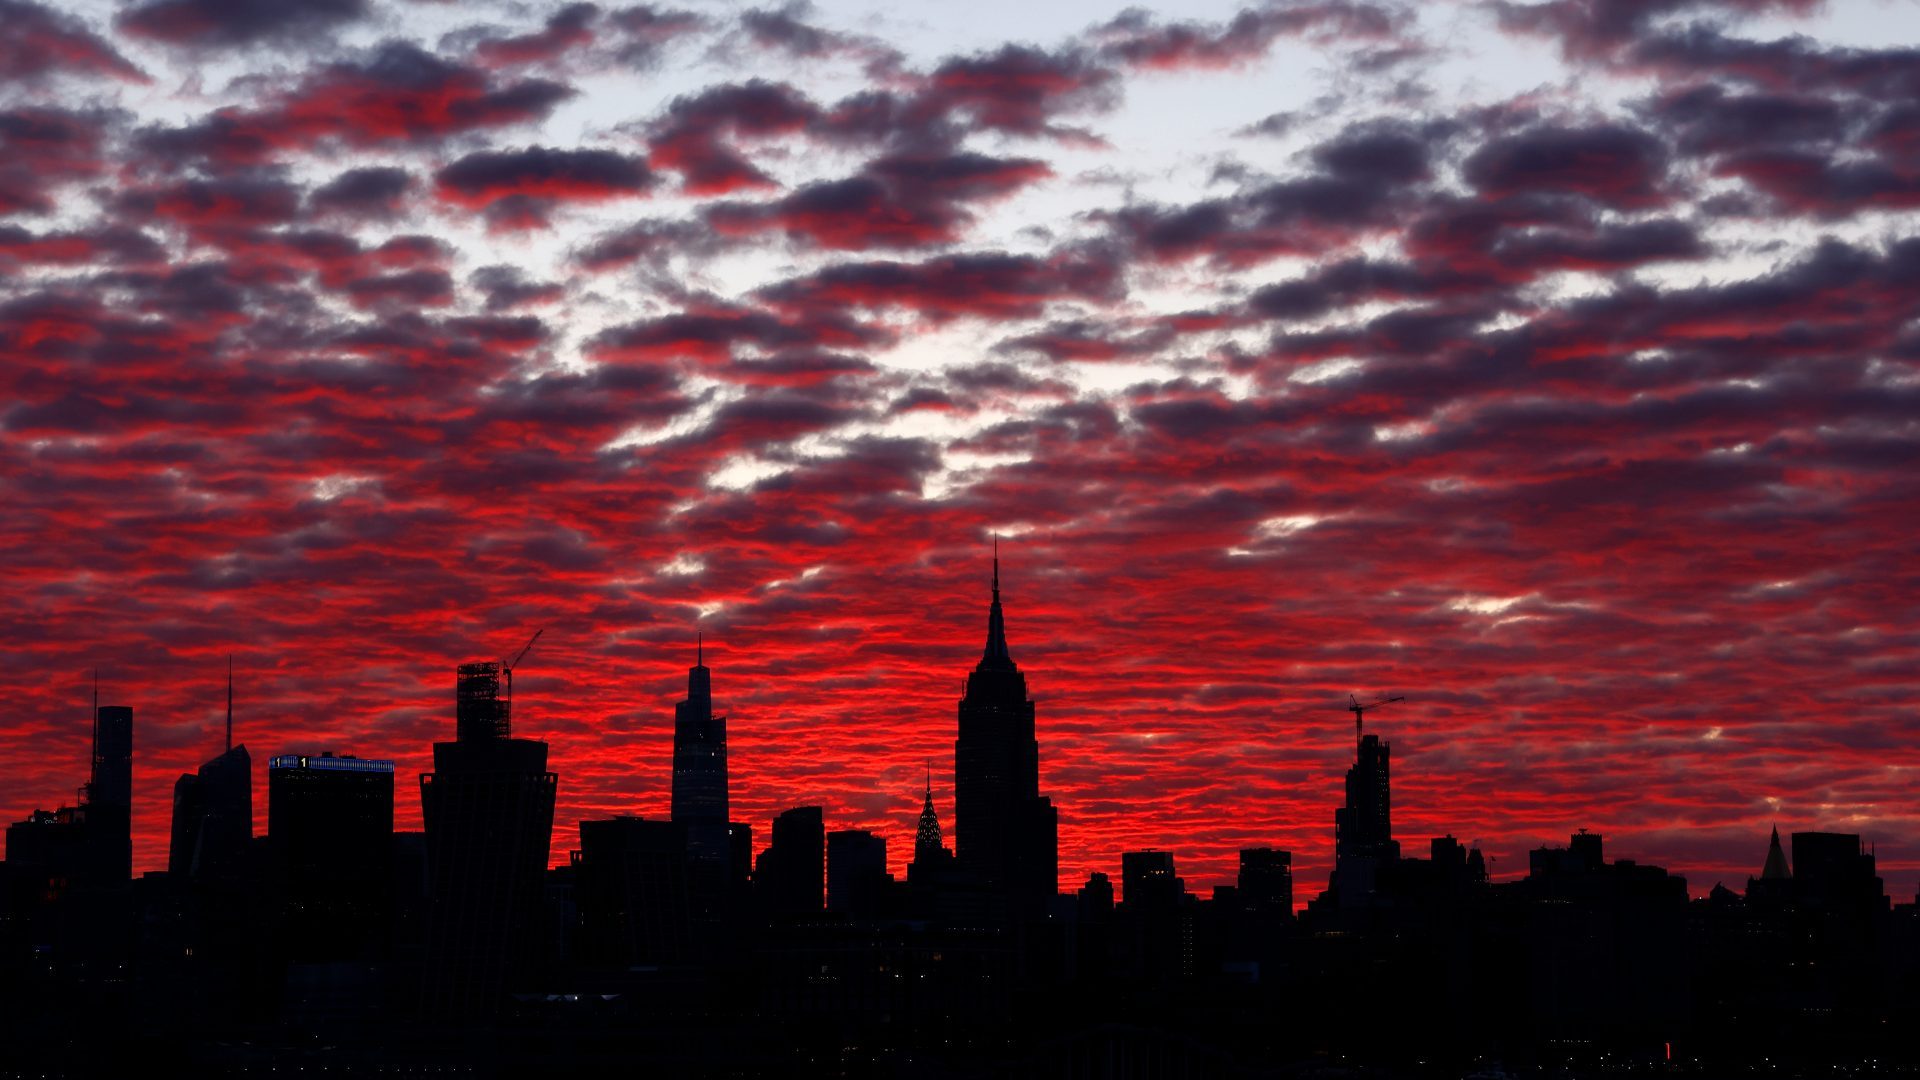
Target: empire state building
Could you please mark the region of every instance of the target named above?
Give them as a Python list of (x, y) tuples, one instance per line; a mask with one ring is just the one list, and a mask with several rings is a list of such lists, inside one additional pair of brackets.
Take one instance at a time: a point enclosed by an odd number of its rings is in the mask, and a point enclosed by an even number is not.
[(991, 890), (1007, 898), (1015, 909), (1035, 909), (1057, 890), (1057, 814), (1050, 799), (1039, 795), (1034, 703), (1028, 696), (1025, 678), (1009, 654), (1000, 595), (996, 552), (986, 642), (981, 660), (967, 679), (965, 693), (958, 706), (958, 735), (955, 746), (955, 784), (954, 807), (957, 859), (962, 869)]

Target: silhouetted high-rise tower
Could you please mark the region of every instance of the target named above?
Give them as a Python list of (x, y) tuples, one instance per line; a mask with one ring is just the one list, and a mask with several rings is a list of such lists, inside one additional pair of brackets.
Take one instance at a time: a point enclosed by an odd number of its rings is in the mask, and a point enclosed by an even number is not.
[(687, 699), (675, 705), (675, 719), (671, 819), (685, 825), (689, 858), (702, 862), (725, 864), (730, 860), (728, 772), (725, 716), (713, 715), (710, 669), (703, 663), (703, 646), (697, 646), (696, 665), (689, 670)]
[(457, 740), (434, 745), (434, 771), (420, 776), (430, 895), (427, 968), (422, 1001), (428, 1015), (468, 1023), (482, 1022), (497, 1009), (507, 987), (530, 971), (541, 936), (540, 918), (558, 776), (547, 770), (547, 743), (510, 737), (508, 701), (499, 695), (501, 664), (488, 662), (460, 665), (456, 692)]
[(1057, 890), (1057, 814), (1049, 798), (1039, 796), (1035, 706), (1028, 696), (1025, 678), (1009, 655), (999, 588), (997, 550), (994, 559), (987, 636), (982, 658), (968, 679), (958, 710), (958, 735), (955, 746), (955, 787), (954, 804), (956, 853), (961, 866), (969, 873), (1022, 908), (1033, 909)]
[(1346, 905), (1374, 892), (1377, 867), (1399, 859), (1400, 846), (1391, 836), (1390, 793), (1390, 746), (1374, 734), (1359, 734), (1355, 760), (1345, 777), (1345, 805), (1336, 810), (1335, 866), (1328, 890)]
[(392, 760), (323, 755), (281, 754), (268, 760), (268, 840), (282, 905), (280, 953), (287, 958), (306, 961), (340, 961), (381, 955), (391, 914), (393, 821), (395, 766)]
[(177, 880), (239, 872), (253, 836), (251, 756), (244, 745), (233, 745), (233, 673), (230, 659), (227, 680), (226, 732), (223, 751), (201, 765), (196, 774), (182, 774), (175, 783), (168, 867)]
[(86, 858), (85, 862), (86, 880), (93, 885), (109, 886), (125, 884), (131, 879), (131, 817), (133, 718), (130, 706), (97, 706), (97, 689), (90, 779), (85, 791), (84, 809)]

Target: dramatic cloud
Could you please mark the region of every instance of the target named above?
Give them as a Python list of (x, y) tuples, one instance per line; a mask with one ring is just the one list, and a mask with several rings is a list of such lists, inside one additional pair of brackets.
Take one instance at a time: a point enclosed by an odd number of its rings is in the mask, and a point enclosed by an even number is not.
[(270, 98), (262, 108), (223, 107), (190, 124), (147, 132), (142, 142), (149, 151), (167, 162), (201, 159), (216, 167), (254, 166), (331, 145), (359, 148), (435, 142), (458, 134), (525, 124), (542, 119), (575, 91), (542, 78), (502, 82), (480, 69), (433, 55), (410, 43), (388, 42), (356, 61), (331, 64)]
[(1367, 720), (1394, 743), (1396, 833), (1411, 846), (1449, 831), (1519, 874), (1527, 848), (1589, 826), (1619, 855), (1673, 866), (1698, 894), (1758, 869), (1769, 824), (1865, 833), (1896, 896), (1916, 888), (1920, 533), (1920, 49), (1862, 37), (1856, 11), (1789, 0), (1570, 0), (1461, 6), (1278, 0), (1202, 18), (1178, 10), (1046, 9), (1004, 36), (965, 6), (885, 19), (831, 0), (719, 11), (586, 3), (538, 7), (156, 0), (85, 10), (0, 0), (0, 636), (9, 646), (0, 761), (14, 819), (67, 798), (84, 775), (90, 675), (136, 712), (136, 866), (163, 863), (171, 781), (218, 749), (226, 655), (236, 659), (236, 733), (254, 750), (393, 756), (406, 792), (450, 730), (452, 666), (542, 639), (516, 675), (515, 731), (549, 741), (560, 777), (556, 861), (583, 817), (666, 811), (672, 715), (699, 632), (730, 724), (735, 815), (758, 829), (787, 806), (822, 804), (833, 827), (879, 829), (903, 864), (929, 758), (948, 825), (955, 689), (983, 640), (988, 543), (998, 534), (1011, 646), (1038, 700), (1042, 784), (1060, 809), (1064, 887), (1144, 846), (1171, 849), (1192, 888), (1230, 880), (1242, 846), (1291, 848), (1303, 898), (1323, 882), (1351, 736), (1348, 693), (1405, 695)]
[(1338, 1), (1326, 3), (1272, 3), (1242, 11), (1226, 24), (1208, 25), (1185, 22), (1160, 24), (1146, 11), (1131, 8), (1098, 30), (1103, 54), (1131, 66), (1167, 70), (1186, 68), (1219, 69), (1241, 66), (1263, 57), (1276, 40), (1284, 36), (1309, 36), (1322, 43), (1365, 41), (1388, 37), (1405, 21), (1403, 14), (1388, 6)]
[(177, 45), (200, 46), (246, 45), (264, 41), (290, 42), (298, 38), (310, 41), (313, 35), (366, 16), (365, 0), (154, 0), (129, 7), (115, 20), (119, 29), (129, 35)]
[(139, 82), (146, 82), (146, 76), (103, 38), (76, 19), (28, 0), (0, 0), (0, 25), (6, 26), (6, 33), (0, 36), (0, 88), (10, 83), (37, 83), (52, 75), (67, 74), (79, 77), (104, 76)]
[(770, 204), (722, 203), (708, 209), (708, 220), (719, 234), (733, 237), (777, 229), (821, 248), (844, 250), (933, 246), (957, 241), (974, 218), (964, 203), (1003, 197), (1052, 174), (1046, 163), (1033, 159), (996, 159), (973, 153), (932, 156), (892, 156), (874, 160), (855, 177), (807, 185)]

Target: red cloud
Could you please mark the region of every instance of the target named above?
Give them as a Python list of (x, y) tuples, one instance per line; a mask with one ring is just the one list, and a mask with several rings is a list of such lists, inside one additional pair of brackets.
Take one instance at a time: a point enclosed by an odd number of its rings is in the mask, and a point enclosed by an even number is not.
[(1102, 253), (1062, 254), (1049, 259), (1001, 254), (962, 254), (913, 263), (882, 261), (837, 264), (812, 275), (763, 289), (762, 297), (779, 308), (796, 311), (841, 310), (847, 308), (904, 309), (938, 323), (965, 316), (1024, 319), (1039, 314), (1053, 301), (1113, 299), (1121, 288), (1117, 265)]
[(102, 75), (132, 82), (149, 82), (148, 76), (77, 19), (28, 0), (0, 0), (0, 23), (8, 29), (0, 39), (0, 82), (33, 83), (57, 74)]
[(723, 203), (708, 208), (706, 217), (720, 235), (739, 237), (777, 229), (821, 248), (840, 250), (925, 247), (953, 242), (973, 219), (963, 203), (1006, 196), (1052, 174), (1045, 163), (1031, 159), (993, 159), (975, 153), (933, 156), (893, 156), (872, 161), (860, 174), (841, 180), (809, 185), (767, 204)]
[(437, 192), (444, 201), (468, 208), (483, 209), (498, 208), (503, 201), (515, 200), (515, 212), (542, 215), (545, 207), (564, 202), (591, 202), (644, 195), (653, 187), (654, 177), (640, 159), (605, 150), (560, 150), (540, 146), (518, 150), (479, 152), (463, 156), (436, 173)]

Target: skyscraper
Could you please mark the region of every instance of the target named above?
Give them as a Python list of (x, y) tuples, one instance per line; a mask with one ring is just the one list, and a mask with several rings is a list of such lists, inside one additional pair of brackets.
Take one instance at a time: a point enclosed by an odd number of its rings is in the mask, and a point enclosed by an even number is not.
[(170, 872), (184, 879), (235, 869), (243, 859), (252, 836), (251, 758), (243, 745), (230, 747), (201, 765), (196, 774), (181, 774), (175, 785), (168, 865)]
[(923, 867), (929, 870), (943, 865), (951, 859), (951, 853), (945, 846), (941, 828), (933, 802), (931, 786), (931, 771), (929, 766), (923, 809), (917, 821), (913, 861), (910, 865), (910, 875), (914, 872), (911, 867)]
[(1391, 836), (1390, 794), (1390, 744), (1382, 742), (1376, 734), (1359, 734), (1355, 761), (1345, 776), (1345, 805), (1336, 810), (1335, 866), (1328, 888), (1344, 906), (1374, 893), (1377, 870), (1381, 865), (1399, 860), (1400, 846)]
[(1293, 907), (1291, 852), (1268, 847), (1241, 849), (1237, 884), (1242, 902), (1248, 909), (1285, 918), (1291, 916)]
[(822, 905), (825, 834), (822, 807), (811, 806), (790, 809), (777, 816), (772, 824), (770, 845), (759, 856), (753, 880), (755, 894), (765, 911), (786, 914), (801, 914), (820, 911)]
[(702, 646), (689, 673), (687, 699), (675, 705), (675, 718), (671, 818), (685, 827), (689, 857), (696, 862), (726, 864), (730, 859), (728, 777), (726, 717), (712, 714), (711, 672), (704, 664)]
[(300, 960), (344, 960), (378, 955), (383, 951), (391, 907), (394, 761), (320, 755), (278, 755), (268, 760), (268, 842), (283, 906), (282, 954)]
[(126, 706), (96, 706), (90, 778), (84, 803), (85, 880), (91, 885), (110, 886), (125, 884), (131, 879), (131, 826), (133, 711)]
[(575, 853), (576, 893), (579, 911), (581, 955), (589, 965), (621, 969), (635, 964), (683, 963), (689, 956), (691, 925), (685, 826), (681, 822), (626, 816), (579, 822), (580, 850)]
[(1021, 910), (1034, 912), (1057, 891), (1057, 815), (1050, 799), (1039, 795), (1035, 707), (1028, 695), (1025, 679), (1008, 652), (995, 553), (987, 636), (982, 658), (968, 678), (958, 711), (958, 735), (955, 746), (955, 826), (957, 859), (965, 870)]
[(168, 868), (178, 880), (239, 872), (252, 839), (251, 758), (244, 745), (233, 745), (233, 679), (230, 659), (228, 672), (226, 728), (223, 751), (200, 766), (196, 774), (183, 774), (175, 784)]
[(510, 701), (499, 696), (501, 664), (486, 662), (460, 665), (456, 690), (457, 740), (434, 745), (434, 771), (420, 777), (430, 887), (427, 967), (422, 1003), (429, 1017), (475, 1024), (494, 1014), (509, 984), (531, 973), (541, 936), (539, 923), (558, 777), (547, 769), (547, 743), (510, 737)]
[(886, 846), (884, 838), (866, 830), (842, 830), (827, 834), (827, 909), (863, 917), (878, 915), (885, 906), (892, 881), (886, 870)]

